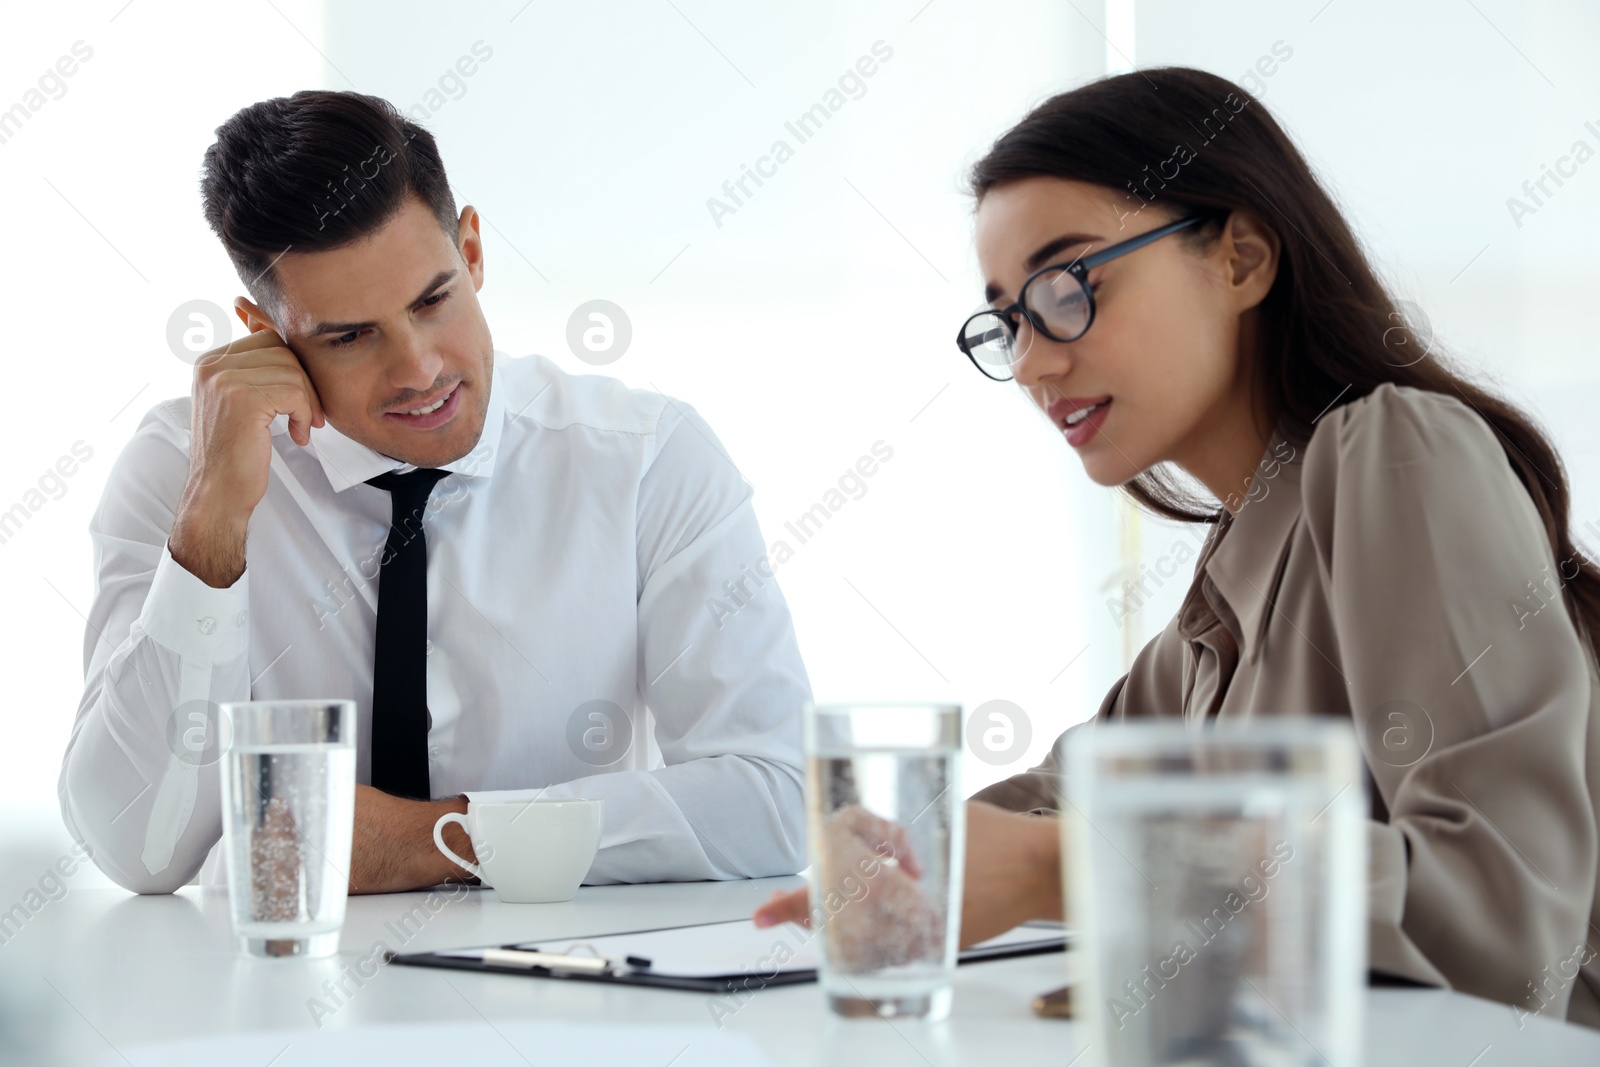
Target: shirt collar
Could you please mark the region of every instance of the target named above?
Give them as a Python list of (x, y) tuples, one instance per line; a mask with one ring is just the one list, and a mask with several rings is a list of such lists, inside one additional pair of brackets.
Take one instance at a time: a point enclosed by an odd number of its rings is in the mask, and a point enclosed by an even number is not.
[[(1225, 513), (1197, 567), (1221, 597), (1236, 620), (1240, 632), (1236, 635), (1246, 660), (1255, 661), (1266, 625), (1276, 605), (1290, 538), (1302, 512), (1301, 479), (1304, 446), (1287, 441), (1280, 429), (1274, 433), (1258, 465), (1249, 493), (1254, 494), (1236, 513)], [(1203, 604), (1202, 581), (1196, 582), (1180, 616), (1186, 620)]]
[[(384, 455), (340, 432), (330, 424), (311, 428), (311, 450), (321, 465), (331, 487), (338, 492), (392, 470), (410, 471), (415, 466)], [(440, 468), (466, 476), (487, 478), (493, 473), (505, 419), (505, 394), (497, 359), (491, 370), (489, 401), (484, 426), (478, 442), (468, 453)], [(287, 416), (281, 415), (274, 421), (273, 434), (287, 433)]]

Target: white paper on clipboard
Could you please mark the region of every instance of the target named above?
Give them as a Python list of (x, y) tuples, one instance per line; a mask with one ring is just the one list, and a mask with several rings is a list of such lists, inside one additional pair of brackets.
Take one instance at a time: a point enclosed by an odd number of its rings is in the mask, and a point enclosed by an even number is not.
[[(516, 948), (569, 953), (590, 950), (602, 957), (622, 958), (631, 956), (650, 960), (651, 973), (687, 978), (709, 978), (759, 972), (765, 974), (818, 968), (818, 932), (793, 924), (758, 929), (749, 918), (727, 922), (617, 934), (573, 940), (558, 939), (518, 944)], [(1059, 924), (1036, 926), (1028, 924), (983, 942), (962, 954), (1062, 940), (1064, 934)], [(436, 953), (437, 955), (473, 959), (482, 958), (483, 948)]]

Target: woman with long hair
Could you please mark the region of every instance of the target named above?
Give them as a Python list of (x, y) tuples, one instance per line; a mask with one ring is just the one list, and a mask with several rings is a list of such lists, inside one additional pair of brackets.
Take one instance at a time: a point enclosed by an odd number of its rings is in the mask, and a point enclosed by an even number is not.
[[(1048, 99), (998, 140), (972, 172), (977, 246), (989, 306), (963, 323), (957, 344), (986, 377), (1015, 381), (1060, 430), (1090, 476), (1165, 518), (1211, 526), (1182, 608), (1105, 697), (1095, 720), (1180, 715), (1193, 720), (1320, 714), (1352, 720), (1370, 771), (1369, 963), (1375, 974), (1472, 993), (1545, 1015), (1600, 1027), (1600, 921), (1596, 885), (1600, 854), (1600, 686), (1594, 641), (1600, 632), (1600, 572), (1572, 542), (1566, 477), (1557, 451), (1532, 420), (1440, 356), (1382, 283), (1347, 222), (1293, 143), (1257, 99), (1223, 78), (1188, 68), (1156, 68), (1103, 79)], [(970, 807), (963, 942), (970, 944), (1032, 917), (1060, 916), (1059, 845), (1053, 821), (1019, 813), (1054, 810), (1060, 782), (1054, 759), (978, 793)], [(756, 916), (763, 923), (805, 915), (804, 891), (773, 899)]]

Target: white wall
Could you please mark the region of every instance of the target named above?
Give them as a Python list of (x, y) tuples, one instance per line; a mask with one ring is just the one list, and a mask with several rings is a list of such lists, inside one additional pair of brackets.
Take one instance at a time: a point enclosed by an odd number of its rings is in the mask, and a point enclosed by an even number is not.
[[(319, 82), (321, 59), (271, 7), (113, 1), (79, 5), (7, 5), (0, 47), (0, 111), (19, 103), (41, 105), (0, 144), (1, 289), (8, 294), (4, 319), (7, 407), (0, 431), (6, 463), (0, 474), (0, 512), (17, 505), (79, 440), (92, 454), (20, 527), (0, 545), (0, 574), (7, 610), (0, 614), (0, 640), (8, 692), (2, 709), (7, 743), (0, 745), (0, 805), (55, 810), (60, 763), (82, 688), (85, 618), (94, 588), (87, 525), (112, 463), (145, 412), (160, 399), (188, 393), (192, 369), (166, 346), (167, 320), (180, 303), (202, 297), (227, 307), (238, 288), (227, 258), (199, 216), (199, 162), (216, 126), (239, 104)], [(32, 99), (40, 78), (78, 43), (91, 54), (67, 77)], [(272, 0), (283, 14), (302, 26), (316, 27), (316, 6), (304, 0)]]
[[(1125, 639), (1106, 607), (1123, 517), (1013, 389), (981, 380), (951, 344), (958, 323), (980, 298), (963, 172), (1030, 105), (1111, 64), (1192, 63), (1236, 78), (1280, 38), (1295, 49), (1262, 96), (1326, 176), (1401, 292), (1425, 307), (1444, 341), (1498, 375), (1551, 423), (1578, 484), (1576, 516), (1598, 519), (1590, 294), (1595, 291), (1600, 162), (1590, 162), (1519, 229), (1504, 203), (1522, 184), (1600, 121), (1592, 5), (1345, 1), (1297, 3), (1112, 0), (1107, 46), (1102, 3), (962, 0), (765, 5), (689, 0), (570, 5), (287, 2), (243, 6), (111, 1), (90, 10), (15, 8), (0, 46), (0, 108), (81, 38), (95, 53), (0, 151), (14, 404), (0, 429), (11, 462), (0, 476), (0, 510), (17, 501), (78, 439), (95, 455), (0, 551), (12, 745), (0, 746), (0, 803), (53, 805), (56, 773), (81, 687), (83, 619), (92, 588), (86, 525), (112, 460), (151, 403), (188, 392), (190, 369), (166, 348), (166, 320), (179, 304), (201, 297), (226, 307), (241, 287), (199, 214), (196, 172), (213, 129), (241, 105), (305, 87), (358, 88), (428, 112), (460, 202), (476, 204), (488, 222), (486, 308), (498, 348), (591, 370), (566, 347), (567, 317), (595, 297), (619, 303), (634, 324), (631, 349), (602, 371), (691, 402), (707, 416), (752, 485), (769, 541), (880, 439), (895, 455), (779, 573), (819, 698), (1010, 699), (1027, 713), (1034, 739), (1007, 767), (968, 760), (969, 789), (1035, 761), (1062, 727), (1089, 715), (1123, 668)], [(881, 40), (894, 53), (813, 139), (799, 145), (784, 129)], [(783, 137), (795, 154), (720, 226), (705, 203)], [(1138, 644), (1165, 624), (1184, 583), (1172, 582), (1135, 619)], [(437, 99), (427, 94), (479, 40), (493, 54)], [(1137, 530), (1147, 560), (1183, 535), (1144, 519)]]

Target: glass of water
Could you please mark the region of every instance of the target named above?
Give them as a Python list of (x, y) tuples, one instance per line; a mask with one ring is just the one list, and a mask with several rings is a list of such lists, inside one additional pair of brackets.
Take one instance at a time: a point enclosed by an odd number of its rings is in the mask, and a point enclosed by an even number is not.
[(221, 767), (224, 849), (234, 928), (246, 951), (255, 956), (327, 957), (337, 951), (346, 905), (354, 817), (356, 704), (348, 699), (223, 703), (221, 709), (231, 735)]
[(841, 1016), (945, 1018), (949, 1013), (960, 922), (966, 815), (959, 783), (962, 724), (960, 705), (918, 704), (808, 704), (804, 713), (812, 926), (821, 933), (819, 981), (831, 1009)]
[(1081, 979), (1078, 1016), (1090, 1026), (1089, 1043), (1106, 1067), (1184, 1064), (1352, 1067), (1360, 1062), (1366, 957), (1366, 797), (1358, 748), (1349, 722), (1331, 719), (1278, 719), (1197, 727), (1182, 721), (1094, 723), (1064, 737), (1063, 859), (1069, 924), (1080, 933)]

